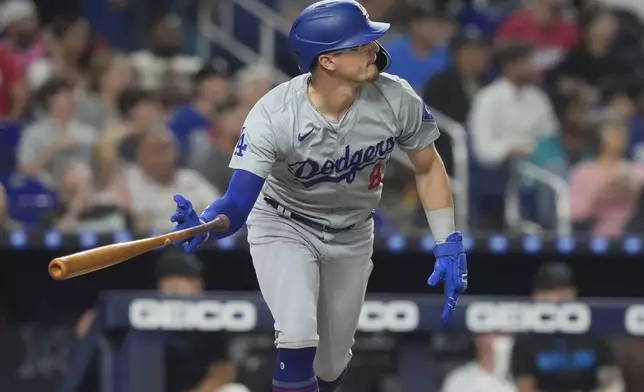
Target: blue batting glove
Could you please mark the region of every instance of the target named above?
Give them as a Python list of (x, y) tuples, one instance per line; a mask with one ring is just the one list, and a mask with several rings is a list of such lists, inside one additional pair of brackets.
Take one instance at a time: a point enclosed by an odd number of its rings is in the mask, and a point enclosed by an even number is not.
[(463, 239), (461, 232), (456, 232), (447, 237), (445, 243), (436, 244), (434, 248), (434, 252), (436, 259), (433, 272), (427, 281), (428, 285), (433, 286), (444, 280), (445, 307), (444, 305), (441, 317), (445, 324), (449, 323), (455, 310), (460, 294), (467, 290), (468, 278), (467, 261), (462, 241)]
[[(170, 218), (171, 222), (174, 222), (178, 224), (171, 230), (173, 232), (197, 226), (202, 224), (190, 201), (181, 195), (175, 195), (174, 200), (177, 205), (175, 213)], [(197, 249), (206, 238), (206, 235), (200, 235), (183, 242), (174, 243), (175, 246), (179, 246), (184, 245), (184, 249), (187, 254)]]

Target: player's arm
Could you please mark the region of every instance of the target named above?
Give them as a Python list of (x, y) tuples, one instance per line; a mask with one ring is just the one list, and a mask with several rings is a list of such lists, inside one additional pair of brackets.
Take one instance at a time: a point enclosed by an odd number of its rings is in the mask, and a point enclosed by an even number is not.
[(599, 377), (598, 382), (599, 386), (596, 392), (624, 392), (625, 388), (625, 384), (622, 375), (621, 369), (616, 366), (611, 366), (609, 367), (603, 367), (599, 369)]
[(535, 380), (532, 376), (524, 375), (519, 377), (516, 380), (517, 391), (520, 392), (541, 392), (536, 389), (536, 384)]
[(454, 207), (451, 186), (445, 167), (442, 160), (433, 143), (421, 150), (407, 153), (413, 165), (415, 172), (418, 194), (425, 211), (435, 242), (444, 242), (448, 236), (456, 231), (454, 213)]
[(454, 209), (450, 182), (442, 160), (433, 143), (440, 135), (436, 121), (423, 101), (413, 90), (406, 81), (400, 80), (403, 88), (398, 120), (401, 132), (397, 139), (397, 143), (400, 149), (408, 154), (415, 172), (418, 194), (425, 211), (435, 242), (444, 242), (450, 234), (455, 233)]
[(443, 163), (433, 143), (440, 135), (435, 119), (423, 101), (413, 90), (406, 81), (400, 80), (403, 88), (398, 116), (398, 122), (402, 129), (397, 141), (399, 148), (408, 154), (415, 171), (418, 193), (425, 211), (436, 245), (434, 249), (436, 260), (433, 273), (427, 281), (432, 287), (444, 280), (445, 304), (441, 317), (445, 323), (450, 321), (461, 293), (467, 289), (468, 278), (467, 263), (461, 234), (455, 229), (454, 209), (451, 186)]

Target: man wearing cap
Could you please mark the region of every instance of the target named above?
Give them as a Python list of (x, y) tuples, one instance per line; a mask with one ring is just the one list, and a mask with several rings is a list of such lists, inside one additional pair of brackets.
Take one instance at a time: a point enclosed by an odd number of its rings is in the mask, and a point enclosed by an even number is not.
[[(531, 334), (521, 335), (516, 338), (511, 357), (511, 370), (517, 385), (519, 392), (623, 392), (624, 386), (620, 369), (616, 364), (612, 353), (603, 340), (586, 334), (580, 335), (556, 334)], [(572, 271), (568, 265), (560, 262), (551, 262), (542, 266), (535, 275), (532, 297), (536, 301), (554, 302), (573, 301), (577, 298), (577, 292)]]
[[(250, 392), (248, 388), (234, 382), (235, 378), (235, 369), (228, 359), (227, 342), (224, 336), (218, 332), (182, 331), (174, 331), (170, 334), (166, 348), (166, 392), (182, 392), (186, 391), (197, 392)], [(205, 285), (202, 275), (203, 269), (200, 261), (194, 255), (187, 255), (182, 252), (168, 252), (163, 254), (156, 267), (157, 288), (161, 294), (175, 296), (195, 296), (203, 293)]]
[(38, 14), (35, 4), (29, 0), (9, 0), (0, 5), (0, 28), (2, 32), (2, 39), (20, 59), (21, 70), (25, 70), (27, 65), (44, 54), (44, 49), (41, 44), (38, 44), (39, 21)]

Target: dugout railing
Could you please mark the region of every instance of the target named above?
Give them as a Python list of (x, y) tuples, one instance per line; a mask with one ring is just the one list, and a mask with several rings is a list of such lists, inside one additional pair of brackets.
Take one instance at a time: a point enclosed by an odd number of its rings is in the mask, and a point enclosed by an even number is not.
[[(572, 233), (572, 225), (570, 212), (569, 189), (569, 184), (565, 179), (551, 172), (529, 162), (524, 161), (515, 163), (511, 170), (510, 178), (506, 189), (505, 212), (506, 223), (509, 229), (514, 231), (536, 235), (542, 234), (543, 228), (537, 223), (524, 218), (521, 212), (521, 194), (523, 185), (526, 179), (547, 187), (554, 195), (554, 204), (556, 220), (555, 231), (558, 236), (570, 236)], [(534, 193), (534, 187), (532, 187)]]

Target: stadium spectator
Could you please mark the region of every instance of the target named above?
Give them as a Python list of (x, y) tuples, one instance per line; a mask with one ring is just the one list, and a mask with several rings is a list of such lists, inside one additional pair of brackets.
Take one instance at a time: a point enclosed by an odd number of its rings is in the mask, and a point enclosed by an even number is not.
[(121, 177), (123, 165), (136, 161), (137, 140), (144, 132), (151, 131), (165, 130), (163, 112), (161, 104), (155, 95), (136, 87), (132, 87), (124, 90), (119, 96), (117, 105), (120, 121), (108, 121), (95, 147), (95, 162), (96, 184), (99, 198), (111, 200), (124, 211), (130, 211), (130, 196), (124, 189), (124, 185)]
[[(595, 151), (593, 140), (594, 136), (589, 125), (589, 103), (579, 96), (574, 96), (561, 102), (559, 106), (562, 110), (561, 119), (561, 129), (559, 133), (542, 138), (537, 144), (534, 153), (529, 157), (530, 162), (568, 181), (570, 168), (579, 163), (593, 159)], [(552, 228), (555, 222), (555, 196), (550, 188), (541, 184), (526, 181), (527, 185), (535, 194), (538, 223), (543, 227)]]
[(556, 0), (529, 0), (524, 8), (514, 13), (501, 24), (496, 33), (494, 41), (498, 44), (520, 41), (530, 44), (536, 48), (533, 54), (533, 65), (539, 74), (550, 69), (558, 64), (563, 58), (579, 41), (579, 32), (577, 26), (561, 17), (563, 2)]
[(43, 56), (31, 64), (26, 71), (27, 82), (30, 90), (35, 91), (52, 77), (64, 77), (72, 80), (78, 89), (85, 90), (87, 81), (87, 73), (92, 56), (106, 50), (106, 44), (93, 33), (88, 23), (83, 17), (58, 17), (53, 20), (50, 28), (43, 33), (42, 41), (43, 49)]
[(198, 138), (191, 140), (191, 156), (190, 165), (196, 168), (217, 185), (227, 187), (227, 180), (230, 174), (228, 167), (229, 160), (238, 141), (242, 126), (249, 111), (262, 96), (273, 87), (275, 82), (273, 68), (264, 64), (257, 64), (242, 68), (234, 76), (232, 83), (232, 105), (222, 113), (211, 128), (210, 138)]
[(6, 192), (3, 185), (1, 183), (0, 186), (0, 230), (8, 228), (7, 227), (7, 211), (8, 207), (7, 202), (7, 197)]
[(500, 77), (482, 89), (474, 98), (471, 110), (467, 120), (472, 157), (470, 189), (472, 195), (477, 195), (471, 199), (471, 224), (481, 230), (502, 230), (504, 225), (506, 187), (515, 163), (528, 158), (541, 138), (554, 134), (559, 128), (553, 107), (546, 94), (533, 84), (533, 66), (531, 60), (532, 51), (530, 45), (512, 44), (501, 49), (498, 54), (498, 60), (502, 73)]
[(559, 94), (567, 95), (571, 93), (581, 93), (587, 99), (595, 103), (600, 97), (600, 90), (605, 89), (618, 82), (626, 80), (633, 76), (629, 68), (618, 54), (614, 46), (617, 32), (617, 22), (614, 15), (609, 12), (602, 12), (593, 16), (585, 27), (583, 33), (583, 39), (580, 45), (576, 46), (552, 72), (548, 79), (555, 80)]
[(217, 71), (212, 65), (206, 65), (194, 75), (193, 81), (196, 91), (195, 96), (191, 102), (185, 105), (178, 107), (170, 118), (168, 126), (173, 132), (181, 147), (181, 163), (185, 162), (191, 146), (191, 141), (194, 137), (194, 133), (202, 133), (206, 132), (214, 125), (213, 120), (219, 113), (225, 104), (228, 102), (230, 93), (229, 88), (229, 82), (227, 76), (221, 72)]
[(474, 155), (477, 161), (484, 166), (499, 166), (509, 159), (529, 157), (533, 152), (537, 142), (542, 138), (554, 134), (559, 128), (553, 107), (545, 93), (533, 84), (534, 69), (530, 61), (532, 50), (528, 45), (509, 45), (501, 50), (498, 57), (503, 75), (483, 89), (475, 96), (468, 122), (471, 136)]
[(592, 141), (592, 134), (589, 130), (589, 103), (580, 96), (574, 96), (561, 103), (562, 108), (561, 123), (561, 131), (557, 134), (546, 136), (539, 141), (530, 159), (531, 162), (551, 172), (564, 178), (568, 178), (570, 168), (580, 162), (592, 158), (594, 151)]
[(0, 42), (0, 119), (6, 121), (16, 121), (22, 118), (26, 112), (29, 95), (28, 91), (24, 83), (24, 79), (20, 70), (19, 62), (7, 44)]
[(644, 21), (644, 3), (638, 0), (595, 0), (591, 1), (585, 1), (589, 3), (595, 2), (607, 6), (609, 6), (614, 9), (619, 10), (629, 11), (638, 16), (640, 20)]
[(124, 123), (140, 131), (164, 129), (165, 113), (157, 94), (136, 86), (125, 89), (120, 93), (118, 100), (118, 109), (120, 117)]
[(226, 113), (224, 113), (217, 125), (217, 134), (214, 136), (218, 147), (231, 155), (241, 132), (241, 128), (246, 117), (249, 112), (259, 99), (271, 89), (274, 85), (274, 76), (272, 67), (262, 64), (250, 65), (242, 68), (234, 75), (232, 91), (234, 103)]
[[(463, 37), (458, 37), (452, 44), (453, 60), (449, 68), (439, 73), (428, 82), (424, 90), (423, 99), (433, 110), (437, 110), (461, 124), (465, 124), (474, 96), (488, 83), (487, 74), (491, 52), (489, 45), (485, 40)], [(435, 143), (438, 150), (449, 174), (453, 173), (452, 141), (450, 137), (440, 137)]]
[[(610, 391), (623, 392), (624, 386), (620, 369), (616, 364), (612, 352), (604, 341), (588, 334), (523, 334), (516, 337), (511, 356), (511, 370), (519, 392), (547, 391), (551, 392), (576, 391)], [(574, 301), (577, 297), (577, 292), (572, 271), (568, 265), (558, 262), (550, 262), (541, 266), (535, 275), (532, 296), (535, 301), (553, 302)]]
[(2, 30), (2, 39), (10, 46), (14, 53), (19, 58), (20, 69), (23, 74), (29, 64), (41, 56), (41, 47), (38, 43), (39, 35), (39, 23), (37, 10), (35, 4), (29, 0), (7, 0), (0, 7), (0, 27)]
[(245, 117), (250, 110), (256, 103), (261, 98), (274, 87), (275, 83), (274, 69), (270, 66), (265, 64), (255, 64), (246, 66), (242, 68), (234, 75), (233, 86), (233, 94), (235, 101), (235, 105), (231, 111), (239, 113), (235, 115), (243, 115)]
[(243, 67), (234, 75), (233, 86), (231, 91), (233, 104), (217, 118), (207, 138), (205, 134), (199, 134), (190, 141), (190, 158), (187, 163), (198, 171), (219, 189), (227, 189), (229, 180), (233, 172), (227, 167), (240, 134), (243, 123), (249, 111), (264, 94), (271, 89), (275, 82), (273, 68), (262, 64)]
[(614, 237), (622, 234), (625, 226), (634, 212), (637, 200), (644, 184), (644, 166), (628, 161), (625, 157), (628, 138), (628, 131), (622, 119), (608, 114), (602, 121), (599, 127), (600, 138), (597, 157), (595, 161), (579, 164), (573, 168), (570, 177), (570, 203), (572, 220), (581, 225), (588, 226), (594, 234)]
[(165, 113), (157, 95), (137, 87), (131, 87), (122, 91), (118, 98), (118, 114), (121, 121), (109, 121), (97, 146), (99, 162), (99, 174), (100, 182), (104, 184), (110, 179), (114, 169), (113, 166), (120, 160), (134, 161), (135, 157), (135, 137), (146, 131), (153, 131), (165, 129)]
[[(166, 379), (165, 388), (166, 392), (220, 392), (224, 391), (239, 392), (250, 392), (248, 388), (234, 382), (236, 377), (236, 369), (229, 359), (227, 338), (222, 332), (178, 331), (168, 333), (166, 355)], [(196, 296), (202, 294), (205, 288), (205, 283), (202, 276), (203, 267), (200, 261), (193, 255), (187, 255), (180, 251), (171, 251), (164, 252), (156, 267), (157, 289), (162, 295), (179, 296)]]
[(42, 86), (39, 92), (40, 103), (45, 112), (42, 118), (27, 126), (20, 141), (18, 152), (19, 172), (25, 176), (38, 179), (57, 191), (66, 206), (66, 210), (58, 224), (60, 230), (72, 230), (79, 217), (91, 204), (93, 192), (92, 188), (93, 178), (91, 168), (94, 145), (98, 139), (98, 131), (90, 126), (74, 119), (75, 103), (73, 92), (74, 84), (67, 79), (53, 78)]
[[(515, 386), (507, 378), (507, 369), (503, 369), (502, 359), (495, 351), (495, 346), (499, 345), (505, 345), (506, 336), (491, 334), (478, 334), (474, 336), (474, 343), (476, 351), (476, 358), (472, 361), (460, 366), (453, 370), (448, 374), (440, 392), (516, 392)], [(507, 354), (504, 351), (500, 354)]]
[(77, 119), (102, 131), (109, 121), (118, 121), (119, 117), (118, 106), (118, 100), (121, 93), (127, 89), (134, 86), (136, 81), (136, 74), (128, 58), (124, 55), (113, 53), (102, 53), (93, 57), (89, 69), (89, 76), (88, 91), (78, 99), (76, 114)]
[[(202, 331), (170, 331), (165, 334), (165, 392), (251, 392), (248, 388), (236, 382), (236, 369), (229, 357), (228, 337), (224, 332)], [(206, 286), (203, 276), (204, 265), (193, 255), (188, 255), (174, 249), (170, 249), (163, 252), (154, 269), (156, 291), (162, 295), (174, 297), (193, 297), (203, 294)], [(99, 391), (98, 379), (100, 370), (98, 356), (93, 356), (88, 370), (79, 389), (85, 392)], [(96, 316), (94, 309), (87, 309), (78, 319), (75, 326), (76, 341), (81, 342), (89, 330)]]
[(144, 132), (138, 136), (136, 153), (137, 159), (136, 164), (125, 164), (122, 169), (122, 175), (117, 178), (118, 183), (117, 188), (123, 189), (129, 197), (134, 223), (137, 230), (147, 232), (152, 230), (165, 232), (172, 228), (172, 224), (168, 218), (176, 208), (176, 204), (173, 199), (175, 194), (183, 194), (192, 201), (194, 209), (201, 212), (211, 203), (221, 196), (220, 192), (195, 170), (178, 168), (177, 164), (178, 154), (178, 145), (171, 132), (162, 130), (154, 132), (150, 131)]
[(463, 36), (456, 38), (452, 44), (453, 60), (449, 68), (439, 73), (429, 81), (425, 87), (423, 98), (428, 105), (462, 124), (466, 122), (473, 98), (487, 83), (487, 74), (490, 65), (491, 49), (487, 41), (480, 39)]
[(383, 43), (394, 60), (387, 72), (398, 76), (406, 80), (417, 92), (422, 93), (423, 88), (430, 79), (448, 67), (450, 62), (450, 57), (447, 45), (450, 39), (449, 35), (446, 31), (451, 23), (444, 15), (430, 11), (423, 7), (415, 7), (409, 11), (409, 20), (407, 26), (407, 33)]
[(629, 157), (635, 161), (640, 163), (644, 163), (644, 89), (640, 89), (639, 93), (634, 101), (635, 105), (635, 112), (634, 114), (629, 143)]
[(644, 372), (641, 371), (644, 367), (644, 340), (638, 336), (624, 335), (611, 338), (611, 346), (615, 355), (617, 362), (622, 370), (624, 380), (626, 387), (625, 392), (638, 392), (644, 384)]
[(148, 48), (131, 54), (132, 63), (140, 76), (140, 84), (142, 88), (159, 92), (165, 105), (172, 106), (186, 101), (193, 89), (192, 77), (203, 65), (202, 59), (196, 56), (182, 54), (184, 42), (184, 36), (181, 19), (176, 14), (165, 14), (158, 18), (153, 24), (150, 30), (149, 43)]
[(625, 81), (620, 85), (625, 87), (615, 86), (604, 93), (603, 103), (606, 111), (612, 113), (622, 120), (628, 131), (629, 137), (627, 145), (626, 157), (640, 163), (644, 162), (644, 118), (638, 114), (638, 110), (636, 102), (637, 96), (642, 91), (640, 86), (632, 81), (629, 82)]

